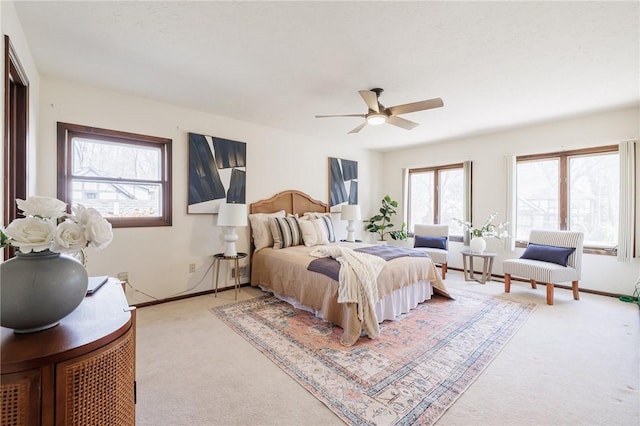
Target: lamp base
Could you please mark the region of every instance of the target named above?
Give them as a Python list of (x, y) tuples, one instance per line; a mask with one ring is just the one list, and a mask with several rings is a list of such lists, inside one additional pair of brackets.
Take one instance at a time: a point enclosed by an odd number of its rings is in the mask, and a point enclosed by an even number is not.
[(237, 256), (236, 243), (238, 236), (235, 230), (235, 227), (230, 227), (227, 228), (224, 238), (226, 244), (224, 254), (225, 257), (233, 257)]
[(355, 232), (354, 221), (349, 219), (347, 229), (347, 234), (346, 241), (349, 242), (355, 242), (355, 235), (354, 230)]

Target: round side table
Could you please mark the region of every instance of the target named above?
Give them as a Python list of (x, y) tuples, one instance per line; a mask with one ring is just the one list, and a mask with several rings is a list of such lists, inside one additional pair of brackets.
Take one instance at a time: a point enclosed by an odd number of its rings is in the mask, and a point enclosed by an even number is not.
[[(465, 281), (474, 280), (482, 284), (485, 284), (487, 280), (491, 281), (492, 270), (494, 258), (498, 255), (495, 253), (486, 252), (480, 253), (473, 252), (470, 250), (463, 250), (461, 252), (463, 259), (463, 268)], [(474, 271), (473, 258), (475, 257), (479, 257), (483, 259), (483, 269), (481, 279), (474, 278)], [(467, 258), (469, 258), (469, 267), (467, 267)]]
[(217, 297), (217, 293), (219, 281), (219, 273), (220, 265), (221, 261), (232, 261), (235, 272), (235, 279), (234, 283), (235, 291), (235, 299), (237, 300), (240, 284), (239, 260), (247, 257), (249, 255), (246, 253), (238, 253), (234, 256), (228, 256), (223, 253), (218, 253), (213, 255), (215, 266), (215, 284), (214, 297)]

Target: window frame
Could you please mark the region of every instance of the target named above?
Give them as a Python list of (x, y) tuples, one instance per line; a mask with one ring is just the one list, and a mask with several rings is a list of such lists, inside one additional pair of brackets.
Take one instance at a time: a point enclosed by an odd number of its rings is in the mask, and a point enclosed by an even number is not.
[(72, 168), (72, 151), (71, 146), (73, 138), (91, 139), (130, 145), (160, 148), (161, 156), (161, 174), (159, 183), (162, 191), (162, 215), (158, 217), (105, 217), (116, 228), (139, 227), (172, 226), (172, 140), (170, 139), (106, 129), (67, 123), (57, 122), (57, 195), (59, 199), (67, 203), (70, 210), (73, 179)]
[[(555, 152), (549, 153), (524, 155), (516, 157), (516, 170), (519, 162), (555, 159), (559, 159), (559, 218), (560, 230), (567, 230), (567, 226), (569, 219), (569, 190), (568, 186), (569, 174), (569, 161), (570, 157), (585, 156), (596, 154), (619, 153), (619, 149), (618, 145), (608, 145), (604, 146)], [(613, 248), (606, 248), (591, 246), (583, 246), (583, 253), (617, 256), (617, 246)], [(516, 240), (515, 245), (518, 247), (523, 248), (527, 246), (528, 240)], [(517, 225), (517, 215), (515, 219)]]
[[(440, 207), (439, 190), (440, 178), (439, 173), (440, 171), (456, 169), (464, 170), (464, 163), (460, 163), (456, 163), (437, 166), (410, 168), (408, 170), (408, 174), (407, 191), (408, 195), (407, 200), (407, 212), (406, 216), (408, 225), (411, 230), (415, 224), (410, 223), (409, 221), (411, 209), (411, 175), (415, 173), (434, 172), (433, 186), (434, 212), (433, 223), (435, 224), (439, 223), (440, 217)], [(463, 241), (463, 235), (453, 235), (449, 234), (449, 241), (456, 241), (460, 242)]]

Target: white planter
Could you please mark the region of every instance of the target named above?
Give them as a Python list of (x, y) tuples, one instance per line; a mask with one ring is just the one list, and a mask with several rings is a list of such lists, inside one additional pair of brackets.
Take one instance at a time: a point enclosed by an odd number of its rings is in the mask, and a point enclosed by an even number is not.
[(485, 251), (486, 247), (486, 242), (483, 237), (473, 237), (470, 242), (470, 248), (473, 253), (482, 253)]

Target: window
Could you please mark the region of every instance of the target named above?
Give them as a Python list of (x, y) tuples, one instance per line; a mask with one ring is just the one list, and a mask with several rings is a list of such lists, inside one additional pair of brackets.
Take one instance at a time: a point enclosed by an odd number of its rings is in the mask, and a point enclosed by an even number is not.
[(585, 234), (585, 248), (592, 249), (610, 250), (617, 247), (619, 211), (619, 157), (617, 145), (558, 153), (517, 157), (517, 168), (516, 237), (518, 241), (527, 241), (531, 229), (568, 230), (581, 231)]
[(170, 226), (172, 218), (171, 213), (171, 140), (167, 139), (63, 123), (58, 123), (58, 198), (73, 206), (79, 204), (96, 209), (116, 227)]
[(430, 168), (418, 168), (409, 170), (408, 189), (408, 230), (413, 231), (414, 224), (448, 224), (450, 234), (462, 236), (463, 232), (461, 227), (451, 219), (456, 218), (463, 218), (464, 179), (463, 164), (448, 165)]

